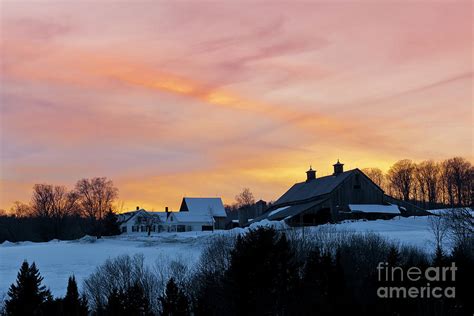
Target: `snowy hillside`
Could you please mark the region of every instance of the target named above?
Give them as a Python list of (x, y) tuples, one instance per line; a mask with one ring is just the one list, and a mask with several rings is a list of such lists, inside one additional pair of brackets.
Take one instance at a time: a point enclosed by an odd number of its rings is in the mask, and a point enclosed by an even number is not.
[[(248, 229), (237, 228), (229, 231), (207, 232), (163, 233), (152, 236), (123, 236), (104, 238), (95, 242), (95, 238), (87, 237), (74, 241), (52, 241), (45, 243), (36, 243), (28, 242), (14, 243), (6, 242), (0, 245), (0, 295), (8, 290), (9, 285), (15, 280), (18, 269), (24, 259), (30, 262), (35, 261), (41, 273), (44, 277), (44, 283), (49, 286), (54, 296), (61, 296), (65, 294), (67, 278), (74, 273), (80, 285), (87, 276), (94, 271), (95, 267), (103, 263), (106, 259), (125, 254), (143, 254), (147, 264), (153, 265), (158, 261), (179, 259), (191, 265), (195, 263), (207, 242), (218, 234), (240, 234)], [(428, 253), (433, 250), (432, 236), (429, 227), (428, 217), (402, 218), (388, 220), (346, 222), (327, 226), (335, 226), (337, 230), (347, 230), (359, 232), (375, 232), (389, 239), (398, 241), (403, 244), (413, 245), (425, 249)], [(286, 228), (284, 223), (263, 221), (250, 226), (271, 225), (281, 230)], [(315, 230), (325, 226), (306, 228), (306, 230)]]

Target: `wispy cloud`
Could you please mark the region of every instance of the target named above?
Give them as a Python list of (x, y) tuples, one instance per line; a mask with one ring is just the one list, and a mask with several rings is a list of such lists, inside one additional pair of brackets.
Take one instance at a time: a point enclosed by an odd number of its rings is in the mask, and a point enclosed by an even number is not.
[(75, 180), (84, 176), (105, 175), (114, 179), (121, 188), (121, 199), (149, 207), (176, 206), (181, 195), (222, 195), (228, 203), (242, 186), (250, 186), (258, 196), (268, 200), (274, 199), (290, 184), (299, 179), (310, 162), (322, 173), (328, 172), (332, 159), (341, 158), (351, 167), (379, 166), (385, 168), (397, 158), (442, 158), (455, 154), (472, 158), (472, 121), (472, 40), (470, 3), (389, 3), (366, 1), (316, 4), (307, 2), (266, 4), (242, 3), (87, 2), (63, 3), (48, 0), (37, 4), (8, 1), (2, 4), (1, 33), (1, 126), (0, 207), (8, 207), (14, 199), (29, 200), (29, 188), (36, 182), (52, 182), (73, 185)]

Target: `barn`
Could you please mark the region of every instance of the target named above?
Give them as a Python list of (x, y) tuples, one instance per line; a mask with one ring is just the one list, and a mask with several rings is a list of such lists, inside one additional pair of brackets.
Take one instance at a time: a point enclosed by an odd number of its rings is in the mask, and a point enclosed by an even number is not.
[(387, 196), (384, 191), (359, 169), (344, 171), (344, 164), (338, 161), (333, 166), (334, 170), (333, 174), (318, 178), (314, 169), (310, 168), (306, 173), (306, 180), (295, 184), (286, 192), (261, 216), (251, 222), (255, 222), (263, 219), (274, 220), (284, 220), (291, 226), (314, 225), (352, 218), (367, 218), (371, 219), (382, 218), (390, 218), (401, 214), (401, 211), (414, 210), (414, 205)]

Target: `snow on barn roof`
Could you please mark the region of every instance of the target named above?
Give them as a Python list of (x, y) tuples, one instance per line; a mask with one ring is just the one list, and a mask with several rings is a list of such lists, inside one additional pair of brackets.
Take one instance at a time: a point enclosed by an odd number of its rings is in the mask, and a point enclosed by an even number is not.
[(221, 198), (196, 198), (184, 197), (180, 210), (180, 212), (188, 211), (191, 213), (198, 215), (211, 215), (215, 217), (226, 217), (226, 214)]
[(274, 210), (269, 213), (268, 216), (276, 215), (278, 213), (292, 206), (284, 206), (286, 207), (281, 207)]
[[(280, 220), (290, 218), (303, 212), (321, 203), (326, 201), (328, 199), (320, 199), (318, 200), (289, 206), (281, 207), (269, 212), (265, 213), (252, 221), (257, 222), (266, 219), (272, 221), (276, 220)], [(250, 224), (252, 222), (249, 220)]]
[(394, 214), (400, 214), (400, 211), (397, 205), (388, 205), (368, 204), (349, 204), (349, 208), (352, 212), (357, 213), (375, 213)]

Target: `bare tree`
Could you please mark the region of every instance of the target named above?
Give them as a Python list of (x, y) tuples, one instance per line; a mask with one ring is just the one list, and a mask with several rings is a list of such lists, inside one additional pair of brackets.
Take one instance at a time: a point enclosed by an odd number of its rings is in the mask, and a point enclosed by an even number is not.
[(380, 187), (385, 190), (385, 178), (383, 173), (381, 169), (377, 168), (365, 168), (361, 170), (363, 171), (363, 173), (369, 177), (372, 181)]
[(73, 191), (68, 191), (66, 187), (62, 186), (54, 186), (52, 193), (52, 199), (51, 216), (54, 218), (63, 218), (72, 215), (78, 211), (78, 202), (79, 196), (77, 192)]
[(235, 199), (238, 207), (247, 207), (252, 205), (255, 204), (255, 199), (252, 193), (249, 188), (244, 188), (242, 192), (239, 194), (235, 196)]
[(32, 208), (33, 215), (43, 218), (52, 224), (54, 238), (59, 238), (63, 220), (74, 213), (78, 211), (78, 195), (75, 191), (70, 191), (64, 186), (56, 186), (45, 184), (36, 184), (33, 189)]
[(406, 159), (396, 162), (389, 170), (387, 176), (389, 183), (393, 190), (399, 197), (406, 201), (410, 201), (410, 195), (413, 189), (414, 164), (410, 159)]
[(449, 226), (445, 214), (439, 214), (435, 215), (429, 216), (429, 223), (430, 229), (433, 234), (435, 241), (436, 245), (436, 249), (442, 251), (443, 247), (443, 242), (448, 232)]
[(473, 174), (473, 168), (470, 162), (461, 157), (456, 157), (446, 160), (442, 163), (443, 183), (450, 205), (465, 206), (469, 205), (471, 203)]
[(76, 190), (79, 196), (79, 202), (84, 215), (94, 219), (101, 219), (107, 210), (111, 209), (114, 201), (118, 195), (118, 189), (114, 186), (112, 181), (104, 177), (98, 177), (90, 179), (82, 179), (77, 182), (76, 186)]
[(429, 161), (424, 161), (416, 165), (414, 172), (414, 177), (416, 181), (416, 185), (420, 194), (421, 199), (425, 206), (427, 201), (429, 207), (433, 207), (436, 203), (438, 192), (438, 188), (440, 169), (438, 164), (431, 160), (427, 160)]
[(114, 186), (112, 181), (104, 177), (98, 177), (90, 179), (82, 179), (77, 182), (76, 189), (79, 199), (79, 204), (84, 215), (90, 218), (93, 223), (99, 225), (96, 227), (98, 239), (101, 237), (101, 221), (105, 213), (112, 208), (115, 200), (118, 196), (118, 189)]
[(37, 217), (50, 218), (52, 214), (53, 210), (53, 192), (54, 190), (53, 185), (45, 184), (35, 184), (33, 188), (33, 193), (31, 205), (32, 209), (32, 214)]
[(15, 201), (10, 209), (10, 213), (17, 217), (26, 217), (30, 215), (31, 213), (31, 207), (27, 204), (24, 203), (20, 201)]
[(465, 241), (469, 239), (474, 237), (474, 212), (469, 208), (454, 208), (447, 211), (446, 215), (447, 217), (447, 221), (451, 237), (455, 242), (457, 244), (461, 244)]

